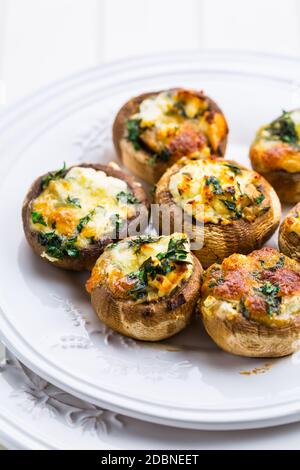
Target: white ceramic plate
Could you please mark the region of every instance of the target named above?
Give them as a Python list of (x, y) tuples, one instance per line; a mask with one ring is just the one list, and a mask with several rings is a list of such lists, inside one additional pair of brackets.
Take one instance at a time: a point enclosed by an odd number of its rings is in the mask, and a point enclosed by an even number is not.
[(50, 169), (59, 168), (64, 160), (69, 164), (78, 162), (107, 161), (115, 158), (111, 142), (111, 123), (115, 112), (126, 99), (143, 91), (180, 85), (189, 87), (202, 88), (220, 104), (228, 118), (231, 131), (227, 156), (249, 165), (247, 157), (249, 145), (258, 126), (278, 115), (283, 110), (300, 106), (299, 61), (282, 57), (258, 56), (253, 54), (209, 52), (203, 53), (178, 53), (124, 61), (89, 71), (48, 88), (2, 114), (0, 124), (0, 173), (1, 177), (0, 202), (1, 225), (0, 238), (1, 277), (0, 282), (0, 329), (3, 340), (24, 363), (47, 380), (76, 395), (101, 406), (150, 421), (177, 426), (201, 429), (230, 429), (258, 427), (298, 420), (300, 413), (300, 386), (299, 359), (297, 355), (280, 360), (264, 361), (234, 357), (220, 351), (205, 334), (197, 321), (185, 331), (165, 343), (150, 345), (129, 340), (106, 329), (94, 315), (84, 288), (85, 274), (72, 274), (47, 266), (34, 256), (24, 240), (20, 215), (22, 200), (31, 181), (38, 175)]
[(120, 449), (193, 449), (201, 450), (218, 449), (242, 449), (246, 450), (259, 449), (299, 449), (299, 441), (300, 423), (268, 429), (225, 432), (218, 431), (212, 432), (179, 429), (148, 423), (105, 410), (73, 396), (54, 386), (37, 375), (9, 354), (9, 360), (6, 365), (0, 368), (0, 443), (11, 449), (49, 450), (54, 449), (73, 449), (77, 450), (84, 449), (109, 450)]

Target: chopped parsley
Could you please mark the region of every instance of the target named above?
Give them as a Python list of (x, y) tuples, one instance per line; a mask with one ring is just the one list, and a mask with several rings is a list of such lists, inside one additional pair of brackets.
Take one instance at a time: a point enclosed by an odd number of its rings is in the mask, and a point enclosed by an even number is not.
[(141, 147), (140, 142), (140, 124), (141, 120), (139, 119), (131, 119), (127, 121), (126, 125), (128, 134), (127, 137), (129, 141), (133, 144), (135, 150), (140, 150)]
[[(153, 280), (159, 275), (165, 275), (175, 269), (175, 265), (171, 262), (188, 262), (187, 257), (188, 253), (185, 248), (186, 239), (170, 239), (168, 246), (167, 252), (163, 253), (160, 253), (155, 257), (159, 260), (159, 264), (155, 262), (151, 256), (145, 260), (138, 270), (127, 275), (128, 279), (136, 281), (134, 287), (128, 291), (128, 294), (137, 299), (145, 297), (147, 293), (148, 281), (149, 278)], [(139, 237), (139, 239), (131, 240), (127, 243), (137, 242), (141, 245), (150, 239), (147, 237)]]
[(136, 252), (140, 249), (143, 244), (154, 243), (158, 241), (159, 241), (160, 237), (153, 237), (149, 235), (143, 235), (135, 238), (129, 239), (127, 243), (129, 248), (134, 248), (135, 252)]
[(268, 268), (268, 270), (273, 272), (277, 270), (278, 269), (283, 267), (285, 263), (285, 256), (282, 255), (277, 262), (273, 267)]
[(164, 162), (167, 162), (168, 161), (171, 154), (170, 150), (168, 148), (164, 148), (158, 155), (158, 159)]
[(295, 124), (293, 121), (289, 112), (283, 111), (283, 115), (271, 123), (267, 129), (271, 134), (275, 138), (283, 142), (288, 143), (294, 145), (298, 145), (298, 141), (299, 141), (297, 132)]
[(59, 259), (66, 255), (72, 258), (79, 256), (79, 250), (74, 245), (77, 239), (77, 237), (68, 238), (62, 237), (58, 235), (54, 232), (49, 232), (47, 233), (38, 233), (38, 239), (39, 243), (46, 248), (46, 253), (50, 256)]
[(241, 168), (238, 166), (232, 163), (227, 163), (223, 165), (227, 167), (230, 169), (230, 170), (236, 174), (241, 174), (242, 172)]
[(42, 179), (41, 186), (43, 190), (46, 189), (50, 182), (50, 181), (59, 179), (60, 178), (61, 178), (66, 170), (66, 164), (64, 161), (63, 167), (57, 171), (55, 172), (51, 172), (49, 173)]
[(117, 240), (117, 242), (113, 242), (107, 245), (106, 244), (106, 249), (111, 250), (117, 246), (118, 242)]
[(75, 197), (70, 197), (72, 196), (68, 195), (67, 200), (67, 204), (78, 208), (81, 208), (80, 201), (79, 199)]
[(285, 263), (285, 256), (282, 255), (278, 260), (275, 265), (268, 268), (266, 267), (265, 262), (264, 260), (259, 260), (260, 266), (265, 270), (262, 272), (261, 270), (256, 270), (252, 272), (253, 277), (257, 279), (261, 279), (263, 277), (263, 273), (264, 271), (265, 271), (276, 272), (278, 268), (279, 269), (283, 267)]
[(87, 224), (92, 218), (95, 213), (95, 209), (94, 209), (85, 216), (82, 218), (80, 220), (76, 228), (77, 228), (77, 232), (80, 233)]
[(145, 266), (144, 266), (143, 270), (142, 267), (136, 272), (131, 273), (127, 276), (129, 280), (131, 280), (135, 281), (135, 284), (133, 288), (128, 291), (128, 294), (133, 296), (133, 297), (137, 299), (145, 297), (147, 292), (147, 274)]
[(265, 295), (277, 295), (280, 289), (278, 285), (276, 284), (274, 284), (274, 285), (269, 282), (268, 282), (258, 289), (258, 290)]
[(155, 152), (147, 147), (145, 143), (140, 139), (141, 130), (140, 125), (141, 119), (131, 119), (126, 122), (127, 132), (127, 139), (132, 143), (135, 150), (137, 151), (142, 149), (146, 151), (149, 155), (149, 162), (152, 166), (158, 161), (167, 162), (171, 154), (170, 150), (168, 148), (164, 148), (161, 152)]
[(242, 217), (242, 213), (241, 212), (236, 206), (236, 202), (234, 201), (232, 201), (220, 199), (220, 200), (227, 208), (229, 210), (233, 212), (235, 212), (237, 218), (241, 218)]
[(167, 260), (163, 260), (160, 264), (154, 264), (152, 257), (146, 259), (137, 272), (130, 273), (128, 276), (129, 279), (136, 281), (134, 286), (128, 293), (136, 298), (142, 298), (147, 294), (148, 278), (153, 280), (159, 275), (165, 275), (175, 269), (175, 266), (172, 266)]
[(261, 204), (261, 201), (262, 203), (265, 199), (265, 195), (264, 194), (260, 194), (260, 196), (256, 197), (254, 200), (257, 205)]
[(185, 103), (181, 100), (179, 100), (174, 103), (174, 107), (177, 111), (179, 115), (185, 118), (187, 118), (187, 116), (185, 108)]
[(185, 247), (187, 240), (182, 238), (183, 239), (177, 239), (171, 238), (169, 242), (167, 252), (163, 253), (159, 253), (158, 252), (157, 257), (161, 262), (161, 260), (166, 259), (169, 261), (182, 262), (186, 262), (187, 258), (188, 252)]
[(214, 176), (211, 176), (206, 178), (206, 183), (205, 181), (206, 186), (212, 185), (213, 187), (213, 188), (212, 192), (217, 195), (219, 195), (223, 194), (223, 190), (220, 183), (219, 179)]
[(117, 231), (119, 231), (122, 224), (123, 223), (121, 218), (119, 214), (118, 213), (111, 215), (111, 221), (114, 226), (115, 226)]
[(170, 150), (168, 148), (164, 148), (161, 152), (157, 153), (152, 153), (154, 154), (150, 155), (150, 164), (153, 165), (157, 163), (157, 161), (168, 162), (169, 158), (171, 154)]
[(129, 191), (125, 192), (126, 191), (121, 191), (116, 195), (116, 199), (119, 201), (129, 204), (136, 204), (140, 203), (139, 199), (135, 197), (133, 193)]
[(273, 284), (267, 281), (264, 285), (257, 289), (256, 290), (263, 295), (267, 306), (267, 312), (269, 316), (280, 313), (281, 298), (278, 294), (280, 290), (280, 288), (278, 284)]
[(38, 212), (34, 211), (31, 214), (32, 222), (35, 224), (40, 224), (44, 226), (48, 226), (47, 225), (42, 214)]

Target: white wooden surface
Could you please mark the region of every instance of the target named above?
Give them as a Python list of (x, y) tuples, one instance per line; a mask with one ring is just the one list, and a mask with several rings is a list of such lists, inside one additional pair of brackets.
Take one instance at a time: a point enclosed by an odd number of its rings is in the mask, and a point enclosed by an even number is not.
[(0, 0), (0, 78), (6, 82), (8, 102), (12, 102), (24, 95), (54, 80), (79, 70), (105, 61), (134, 55), (166, 50), (206, 48), (234, 48), (300, 55), (300, 0), (117, 0)]
[(0, 107), (3, 103), (5, 94), (7, 105), (52, 81), (85, 68), (99, 64), (105, 61), (141, 54), (182, 49), (215, 48), (246, 49), (276, 53), (300, 55), (300, 0), (89, 0), (0, 0)]

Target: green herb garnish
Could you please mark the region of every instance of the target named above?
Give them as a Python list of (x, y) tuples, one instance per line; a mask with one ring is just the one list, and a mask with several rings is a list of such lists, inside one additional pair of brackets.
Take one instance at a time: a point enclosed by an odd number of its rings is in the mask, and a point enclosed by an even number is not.
[(225, 206), (226, 206), (228, 210), (235, 212), (236, 210), (236, 203), (234, 201), (222, 200), (221, 200)]
[(186, 262), (189, 252), (186, 250), (185, 245), (187, 241), (186, 239), (177, 239), (171, 238), (169, 242), (167, 252), (163, 253), (158, 253), (156, 257), (160, 260), (166, 259), (170, 261), (181, 262)]
[(135, 252), (136, 252), (140, 249), (142, 245), (149, 243), (154, 243), (158, 241), (159, 241), (160, 237), (155, 237), (148, 235), (142, 235), (132, 239), (129, 239), (127, 243), (129, 248), (134, 248)]
[(79, 199), (74, 197), (74, 198), (69, 195), (68, 194), (67, 200), (67, 204), (78, 208), (81, 208), (80, 201)]
[(185, 108), (185, 103), (183, 101), (179, 100), (175, 102), (174, 107), (178, 112), (178, 114), (185, 118), (187, 118), (187, 116)]
[(129, 141), (133, 144), (135, 150), (140, 150), (141, 147), (140, 142), (140, 124), (141, 120), (139, 119), (130, 119), (132, 120), (128, 120), (126, 124), (128, 135), (127, 137)]
[(153, 153), (150, 157), (150, 164), (153, 165), (158, 161), (167, 162), (168, 162), (169, 158), (171, 154), (170, 150), (168, 148), (164, 148), (161, 152), (157, 153)]
[(121, 226), (123, 222), (119, 214), (118, 213), (111, 215), (111, 221), (114, 226), (116, 226), (116, 230), (119, 231)]
[(50, 181), (59, 179), (60, 178), (61, 178), (66, 169), (66, 164), (64, 161), (63, 167), (59, 170), (55, 172), (51, 172), (49, 173), (42, 179), (41, 186), (43, 190), (49, 185)]
[(255, 198), (254, 200), (257, 205), (261, 204), (261, 201), (262, 203), (265, 199), (265, 195), (263, 194), (261, 194), (261, 195)]
[(282, 117), (281, 115), (277, 120), (273, 121), (267, 129), (271, 134), (275, 138), (286, 143), (294, 145), (298, 145), (298, 141), (299, 141), (297, 132), (295, 124), (293, 121), (289, 112), (283, 111)]
[(213, 187), (212, 193), (213, 191), (213, 193), (218, 195), (223, 194), (223, 190), (220, 183), (219, 178), (218, 180), (215, 176), (211, 176), (206, 178), (206, 183), (205, 181), (206, 186), (212, 185)]
[(264, 285), (257, 289), (256, 290), (264, 296), (264, 299), (267, 305), (267, 311), (269, 316), (272, 316), (274, 314), (279, 314), (280, 312), (281, 298), (278, 294), (280, 290), (280, 288), (278, 284), (271, 284), (270, 282), (266, 282)]
[(79, 250), (74, 245), (77, 240), (77, 237), (68, 238), (62, 237), (58, 235), (53, 232), (46, 233), (38, 233), (38, 240), (41, 245), (46, 247), (46, 253), (50, 256), (59, 259), (66, 255), (72, 258), (79, 256)]
[(242, 172), (241, 168), (238, 166), (232, 163), (225, 163), (224, 166), (227, 166), (230, 170), (236, 174), (241, 174)]
[(261, 287), (258, 290), (265, 295), (277, 295), (280, 289), (280, 287), (276, 284), (274, 284), (274, 285), (269, 282), (268, 282)]
[(229, 210), (233, 212), (235, 212), (237, 218), (241, 218), (242, 216), (242, 214), (240, 210), (236, 208), (236, 203), (235, 201), (231, 201), (220, 199), (220, 200), (227, 208)]
[(87, 215), (80, 219), (80, 220), (76, 228), (77, 228), (77, 232), (80, 233), (82, 230), (92, 218), (95, 213), (95, 209), (92, 210), (92, 211), (87, 214)]
[(268, 268), (268, 270), (274, 272), (278, 269), (283, 267), (285, 263), (285, 258), (282, 254), (279, 259), (275, 265), (275, 266)]
[[(167, 252), (157, 254), (156, 258), (160, 261), (159, 264), (155, 263), (150, 256), (140, 267), (138, 271), (128, 274), (128, 279), (135, 281), (135, 286), (127, 293), (135, 298), (141, 298), (147, 295), (148, 279), (155, 279), (157, 275), (165, 275), (175, 269), (173, 262), (188, 262), (187, 258), (188, 252), (185, 248), (186, 239), (170, 239), (168, 246)], [(139, 245), (147, 242), (150, 238), (139, 237), (139, 239), (129, 240), (128, 243), (139, 243)], [(136, 246), (131, 244), (130, 246)]]
[(116, 199), (119, 201), (129, 204), (138, 204), (140, 203), (139, 199), (135, 197), (133, 193), (129, 192), (121, 191), (116, 195)]
[(31, 214), (32, 222), (35, 224), (40, 224), (44, 226), (48, 226), (47, 225), (42, 214), (38, 212), (34, 211)]

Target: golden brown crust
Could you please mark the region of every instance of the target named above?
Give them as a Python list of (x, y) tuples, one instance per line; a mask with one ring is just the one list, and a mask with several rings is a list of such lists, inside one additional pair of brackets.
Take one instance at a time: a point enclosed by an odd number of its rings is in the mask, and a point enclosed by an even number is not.
[[(294, 224), (295, 219), (299, 218), (298, 214), (300, 214), (300, 203), (298, 203), (288, 214), (282, 223), (280, 227), (278, 240), (280, 251), (286, 255), (300, 262), (300, 231), (291, 226)], [(299, 225), (300, 228), (300, 222)]]
[[(272, 248), (267, 247), (252, 253), (245, 258), (238, 255), (233, 255), (223, 261), (222, 265), (212, 265), (205, 274), (205, 278), (202, 289), (202, 296), (198, 306), (206, 330), (211, 337), (222, 349), (233, 354), (251, 357), (279, 357), (288, 355), (300, 349), (300, 311), (277, 317), (275, 311), (270, 316), (266, 311), (267, 305), (276, 305), (267, 303), (273, 287), (279, 299), (300, 294), (300, 272), (299, 265), (292, 260), (283, 256)], [(229, 302), (236, 310), (230, 311), (226, 304), (222, 312), (222, 302)], [(259, 284), (268, 288), (267, 294), (262, 294), (258, 286)], [(239, 303), (243, 301), (243, 310)], [(271, 264), (280, 260), (279, 264)], [(218, 284), (218, 276), (221, 280)]]
[[(67, 256), (50, 262), (47, 258), (40, 258), (53, 265), (64, 269), (77, 271), (88, 270), (92, 269), (95, 262), (108, 244), (114, 241), (109, 235), (86, 248), (80, 249), (79, 257), (71, 258)], [(39, 177), (34, 181), (27, 194), (24, 200), (22, 210), (23, 229), (27, 240), (34, 252), (40, 257), (46, 248), (38, 242), (38, 232), (32, 230), (30, 225), (31, 215), (31, 205), (33, 200), (37, 198), (42, 191), (41, 182), (50, 172)], [(147, 197), (140, 183), (136, 182), (133, 177), (126, 174), (112, 165), (88, 164), (79, 164), (73, 166), (78, 167), (92, 168), (96, 170), (105, 172), (109, 176), (124, 180), (136, 198), (141, 202), (141, 206), (145, 213), (142, 218), (146, 225), (148, 220), (147, 213), (148, 202)], [(123, 238), (126, 234), (129, 227), (141, 213), (137, 213), (132, 219), (128, 219), (128, 224), (125, 225), (120, 232), (119, 237)], [(65, 170), (65, 175), (72, 167)]]
[(264, 173), (281, 170), (292, 174), (300, 172), (300, 165), (299, 158), (300, 154), (299, 150), (290, 144), (279, 141), (265, 141), (261, 138), (258, 137), (251, 146), (250, 151), (250, 157), (254, 167), (260, 173)]
[[(113, 126), (113, 140), (115, 148), (119, 157), (127, 168), (135, 175), (150, 184), (155, 184), (166, 170), (169, 167), (182, 155), (182, 149), (187, 148), (192, 148), (189, 137), (189, 132), (180, 138), (176, 145), (181, 147), (181, 152), (178, 158), (175, 154), (169, 158), (168, 162), (159, 161), (153, 162), (152, 156), (142, 149), (136, 151), (132, 144), (125, 138), (126, 132), (126, 122), (131, 116), (137, 112), (140, 104), (147, 98), (157, 95), (165, 90), (159, 90), (161, 91), (145, 93), (131, 99), (122, 106), (115, 119)], [(209, 110), (213, 113), (218, 113), (223, 114), (218, 105), (209, 97), (205, 96), (209, 106)], [(225, 153), (227, 142), (227, 135), (220, 143), (216, 152), (216, 156), (223, 157)], [(170, 89), (170, 91), (180, 90), (178, 88)], [(199, 91), (194, 93), (203, 96)]]
[[(256, 249), (262, 247), (275, 231), (279, 224), (281, 215), (281, 205), (275, 192), (268, 182), (259, 176), (265, 194), (270, 198), (270, 207), (269, 211), (258, 217), (251, 223), (242, 219), (234, 220), (228, 225), (222, 225), (210, 223), (206, 223), (203, 228), (198, 226), (197, 231), (203, 235), (204, 239), (204, 243), (203, 248), (193, 251), (205, 269), (212, 264), (221, 261), (228, 256), (235, 252), (247, 254)], [(182, 209), (175, 203), (169, 190), (169, 185), (171, 177), (178, 172), (185, 163), (184, 159), (175, 164), (164, 173), (157, 185), (155, 195), (155, 202), (160, 205), (167, 205), (170, 211), (170, 219), (171, 231), (174, 231), (174, 221), (182, 219)], [(192, 219), (187, 218), (187, 223), (185, 229), (191, 239), (195, 239), (195, 226)], [(159, 216), (159, 231), (162, 231), (162, 220)], [(240, 169), (248, 169), (239, 164)], [(229, 160), (228, 163), (236, 163)]]
[(281, 201), (292, 204), (297, 203), (300, 199), (300, 151), (295, 147), (287, 143), (279, 141), (265, 141), (260, 135), (259, 131), (257, 137), (251, 146), (249, 154), (253, 169), (265, 177), (275, 189)]
[(168, 297), (159, 299), (157, 302), (139, 303), (132, 300), (126, 300), (115, 298), (107, 286), (101, 285), (95, 288), (91, 294), (91, 299), (94, 309), (99, 317), (107, 326), (124, 335), (138, 340), (149, 341), (159, 341), (174, 335), (186, 327), (190, 321), (197, 301), (200, 293), (201, 283), (202, 268), (197, 258), (193, 257), (194, 269), (191, 277), (175, 290)]

